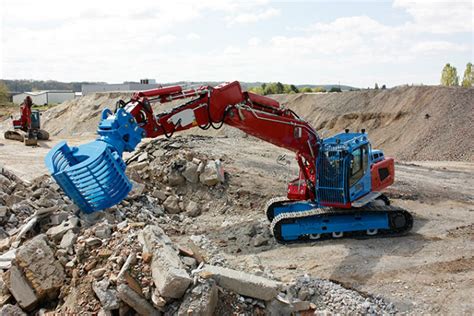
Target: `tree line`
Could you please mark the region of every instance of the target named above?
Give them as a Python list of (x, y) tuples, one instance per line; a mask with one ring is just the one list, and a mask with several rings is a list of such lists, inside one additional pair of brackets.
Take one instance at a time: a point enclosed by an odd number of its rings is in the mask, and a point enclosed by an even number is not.
[(280, 82), (274, 82), (270, 83), (264, 83), (259, 86), (252, 87), (247, 90), (257, 94), (263, 95), (276, 94), (289, 94), (300, 93), (323, 92), (342, 92), (339, 87), (332, 87), (329, 91), (323, 87), (315, 87), (313, 88), (309, 87), (305, 87), (299, 88), (292, 84), (283, 84)]
[[(452, 66), (447, 62), (442, 71), (440, 84), (444, 86), (459, 86), (459, 78), (456, 67)], [(461, 86), (466, 87), (472, 87), (474, 82), (474, 70), (470, 61), (466, 66), (461, 84)]]

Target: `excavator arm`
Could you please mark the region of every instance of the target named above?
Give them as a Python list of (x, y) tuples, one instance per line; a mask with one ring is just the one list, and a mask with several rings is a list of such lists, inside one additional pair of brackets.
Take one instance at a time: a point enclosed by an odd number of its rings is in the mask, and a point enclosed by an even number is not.
[[(248, 92), (243, 92), (239, 83), (235, 81), (214, 87), (205, 86), (194, 89), (184, 89), (180, 86), (173, 86), (138, 92), (134, 93), (128, 102), (119, 101), (114, 113), (107, 109), (102, 114), (102, 118), (98, 130), (99, 137), (96, 141), (77, 147), (70, 148), (64, 142), (57, 145), (46, 157), (46, 162), (55, 179), (68, 195), (86, 212), (96, 211), (113, 205), (125, 198), (132, 186), (124, 174), (125, 166), (120, 156), (125, 151), (133, 151), (143, 137), (154, 138), (162, 135), (170, 138), (174, 133), (195, 127), (206, 129), (212, 128), (217, 129), (226, 124), (232, 126), (260, 139), (295, 152), (300, 171), (296, 193), (291, 190), (296, 186), (289, 185), (289, 189), (298, 199), (314, 199), (315, 163), (319, 148), (320, 140), (315, 130), (305, 121), (300, 118), (292, 111), (283, 107), (275, 100)], [(166, 112), (155, 114), (152, 107), (153, 102), (161, 104), (185, 98), (189, 101)]]
[[(179, 86), (169, 87), (145, 91), (134, 94), (130, 102), (125, 106), (125, 110), (131, 114), (145, 131), (147, 137), (155, 137), (163, 135), (170, 137), (176, 132), (195, 127), (206, 129), (212, 128), (217, 129), (226, 124), (240, 129), (246, 133), (273, 144), (290, 150), (310, 161), (315, 160), (318, 148), (318, 135), (308, 123), (298, 117), (293, 111), (281, 107), (277, 101), (269, 98), (248, 92), (242, 92), (240, 85), (237, 81), (215, 87), (201, 87), (197, 89), (184, 90)], [(161, 104), (179, 99), (191, 98), (196, 97), (181, 106), (174, 107), (170, 112), (160, 113), (155, 116), (150, 103), (158, 100)]]

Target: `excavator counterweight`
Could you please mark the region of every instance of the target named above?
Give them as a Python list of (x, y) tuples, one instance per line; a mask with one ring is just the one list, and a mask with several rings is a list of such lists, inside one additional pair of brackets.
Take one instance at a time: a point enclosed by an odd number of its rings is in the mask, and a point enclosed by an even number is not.
[[(401, 233), (408, 231), (412, 225), (413, 219), (407, 211), (389, 205), (388, 199), (380, 192), (394, 182), (394, 160), (384, 156), (380, 150), (373, 150), (364, 129), (359, 133), (344, 132), (325, 139), (320, 138), (316, 131), (304, 120), (291, 110), (283, 107), (275, 100), (248, 92), (243, 92), (239, 83), (235, 81), (214, 87), (204, 86), (194, 89), (185, 89), (179, 86), (172, 86), (134, 93), (128, 102), (119, 101), (114, 113), (107, 109), (103, 111), (98, 130), (99, 137), (95, 141), (72, 148), (63, 142), (54, 147), (46, 157), (46, 164), (53, 177), (64, 191), (83, 211), (88, 213), (102, 210), (118, 203), (125, 198), (131, 189), (131, 184), (125, 174), (125, 164), (122, 159), (123, 152), (132, 152), (144, 137), (171, 136), (177, 132), (196, 127), (206, 130), (210, 128), (218, 129), (225, 123), (260, 139), (295, 152), (300, 171), (298, 178), (289, 183), (287, 199), (279, 199), (267, 204), (266, 212), (276, 239), (281, 243), (313, 240), (325, 237), (338, 238), (347, 235), (370, 235)], [(187, 102), (167, 112), (154, 114), (151, 104), (170, 102), (185, 98)]]

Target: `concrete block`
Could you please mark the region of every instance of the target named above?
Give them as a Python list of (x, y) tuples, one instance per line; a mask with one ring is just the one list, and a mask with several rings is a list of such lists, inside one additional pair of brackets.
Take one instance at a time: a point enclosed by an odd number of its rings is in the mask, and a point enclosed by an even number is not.
[(74, 229), (78, 226), (79, 222), (79, 220), (77, 217), (73, 217), (68, 220), (63, 222), (59, 225), (50, 228), (46, 233), (47, 236), (52, 239), (58, 242), (62, 239), (63, 235), (68, 231)]
[(184, 293), (193, 280), (191, 278), (184, 268), (184, 266), (173, 243), (160, 227), (155, 225), (149, 225), (143, 229), (139, 236), (139, 240), (142, 244), (145, 252), (152, 253), (151, 270), (154, 283), (161, 296), (169, 298), (178, 298), (182, 297)]
[(5, 274), (5, 278), (6, 284), (10, 292), (21, 307), (26, 310), (30, 310), (34, 308), (38, 302), (38, 298), (32, 288), (27, 281), (23, 276), (20, 270), (16, 266), (12, 266), (9, 271)]
[(32, 286), (39, 298), (55, 298), (64, 282), (66, 277), (64, 271), (63, 266), (55, 259), (53, 251), (47, 243), (45, 235), (39, 235), (28, 241), (17, 251), (15, 260), (17, 265), (23, 270), (25, 277)]
[(182, 302), (178, 311), (178, 316), (186, 316), (190, 315), (197, 316), (210, 316), (214, 315), (214, 311), (217, 305), (218, 297), (218, 292), (217, 287), (214, 280), (206, 280), (205, 283), (199, 284), (186, 294)]
[(92, 284), (92, 288), (94, 292), (99, 299), (102, 306), (106, 311), (110, 310), (114, 310), (119, 308), (119, 302), (117, 297), (117, 293), (115, 289), (109, 289), (109, 280), (105, 279), (99, 281), (94, 281)]
[(199, 181), (198, 165), (197, 165), (192, 162), (187, 162), (185, 170), (182, 172), (182, 176), (189, 182), (194, 183), (198, 183)]
[(17, 249), (12, 249), (0, 255), (0, 269), (1, 269), (5, 270), (10, 268), (11, 267), (11, 263), (15, 256)]
[(199, 177), (200, 182), (208, 186), (213, 186), (219, 183), (220, 182), (225, 182), (224, 171), (221, 163), (218, 159), (214, 161), (209, 161), (202, 172)]
[(168, 214), (176, 214), (181, 212), (181, 210), (179, 206), (179, 201), (178, 197), (171, 195), (166, 198), (166, 199), (163, 203), (163, 205)]
[(229, 290), (237, 293), (241, 295), (263, 300), (268, 301), (273, 299), (278, 293), (281, 286), (281, 283), (269, 279), (244, 272), (226, 268), (209, 265), (205, 265), (200, 272), (200, 275), (205, 278), (212, 277), (218, 284), (218, 285)]
[(135, 310), (138, 314), (143, 315), (161, 315), (161, 312), (157, 310), (145, 299), (125, 284), (121, 284), (118, 288), (118, 295), (120, 299)]

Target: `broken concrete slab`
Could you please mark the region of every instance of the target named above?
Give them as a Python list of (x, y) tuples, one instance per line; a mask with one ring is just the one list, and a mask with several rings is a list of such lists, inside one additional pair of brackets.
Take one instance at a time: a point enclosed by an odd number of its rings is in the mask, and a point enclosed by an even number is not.
[(21, 308), (20, 307), (16, 305), (6, 304), (5, 306), (4, 304), (0, 310), (0, 316), (27, 316), (27, 314), (23, 312)]
[(188, 216), (192, 217), (196, 217), (196, 216), (200, 215), (201, 211), (201, 209), (199, 205), (195, 202), (194, 201), (190, 201), (186, 207), (186, 212)]
[(200, 182), (208, 186), (213, 186), (219, 183), (220, 182), (224, 182), (225, 178), (224, 175), (224, 171), (221, 164), (220, 160), (216, 160), (214, 161), (209, 161), (205, 167), (203, 171), (199, 176), (199, 178)]
[(15, 257), (17, 249), (12, 249), (0, 255), (0, 269), (1, 269), (5, 270), (10, 268), (11, 266), (12, 261)]
[(4, 206), (0, 206), (0, 220), (4, 220), (7, 217), (8, 213), (8, 207)]
[(163, 205), (166, 211), (170, 214), (176, 214), (181, 212), (181, 210), (179, 206), (179, 201), (178, 197), (171, 195), (166, 198), (166, 199), (163, 203)]
[(70, 230), (74, 229), (78, 226), (79, 222), (79, 220), (77, 217), (73, 217), (63, 222), (59, 225), (50, 228), (46, 233), (47, 236), (53, 240), (59, 242), (66, 232)]
[(143, 315), (161, 315), (161, 312), (154, 308), (148, 301), (125, 284), (121, 284), (118, 288), (118, 295), (120, 299), (135, 310), (138, 314)]
[(132, 189), (129, 194), (128, 197), (134, 199), (132, 198), (136, 198), (142, 195), (145, 189), (145, 185), (141, 183), (131, 180), (130, 180), (132, 184)]
[(151, 270), (154, 283), (161, 296), (171, 298), (178, 298), (182, 297), (184, 293), (193, 280), (186, 271), (183, 264), (173, 243), (160, 227), (155, 225), (149, 225), (142, 230), (138, 237), (140, 242), (143, 246), (144, 252), (152, 253)]
[(59, 248), (65, 249), (67, 250), (72, 249), (77, 239), (77, 235), (71, 230), (68, 230), (64, 235), (61, 240), (61, 242), (59, 246)]
[(53, 226), (59, 225), (60, 224), (65, 221), (66, 221), (70, 214), (68, 213), (70, 212), (61, 211), (50, 215), (49, 218), (49, 224)]
[(28, 241), (17, 251), (15, 259), (16, 264), (23, 270), (25, 277), (32, 286), (35, 291), (37, 296), (41, 299), (47, 297), (51, 299), (57, 297), (60, 288), (63, 284), (66, 278), (63, 267), (54, 257), (54, 252), (48, 244), (45, 235), (39, 235)]
[(94, 281), (92, 284), (92, 288), (94, 292), (98, 298), (104, 310), (114, 310), (119, 308), (119, 301), (117, 295), (117, 291), (114, 289), (108, 287), (110, 283), (108, 279), (104, 279), (100, 281)]
[(177, 186), (185, 183), (186, 181), (186, 179), (177, 171), (173, 171), (168, 174), (168, 184), (171, 186)]
[(294, 313), (293, 307), (290, 304), (282, 302), (277, 299), (274, 299), (266, 304), (267, 314), (271, 316), (280, 316), (293, 315)]
[(10, 292), (21, 307), (26, 310), (31, 310), (35, 307), (38, 302), (38, 298), (33, 289), (28, 282), (24, 277), (22, 273), (18, 267), (14, 265), (10, 269), (4, 276), (4, 280)]
[(185, 169), (182, 173), (182, 176), (189, 182), (194, 183), (198, 183), (199, 181), (198, 165), (197, 165), (192, 162), (187, 162), (186, 165)]
[(0, 306), (4, 305), (5, 304), (9, 301), (11, 297), (11, 293), (10, 293), (8, 288), (3, 279), (3, 273), (0, 272)]
[(148, 160), (148, 154), (146, 151), (142, 153), (138, 158), (137, 162), (140, 163), (145, 161)]
[(186, 294), (182, 302), (178, 311), (179, 316), (195, 315), (204, 316), (212, 316), (217, 305), (218, 297), (218, 292), (217, 287), (214, 280), (211, 279), (199, 284)]
[(273, 299), (277, 295), (282, 284), (278, 282), (259, 276), (254, 275), (241, 271), (210, 265), (205, 265), (199, 273), (204, 278), (211, 278), (215, 279), (219, 286), (235, 292), (241, 295), (268, 301)]

